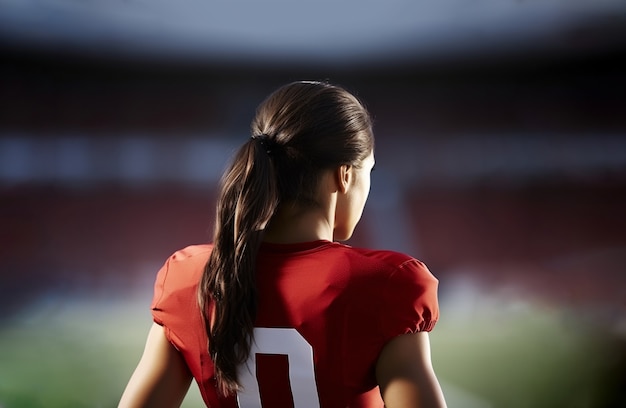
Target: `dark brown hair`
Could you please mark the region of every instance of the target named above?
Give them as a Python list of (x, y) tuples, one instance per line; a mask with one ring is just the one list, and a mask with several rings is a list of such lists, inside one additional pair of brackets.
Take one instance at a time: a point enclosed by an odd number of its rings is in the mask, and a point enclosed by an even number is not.
[(237, 366), (245, 362), (249, 356), (257, 305), (256, 276), (255, 270), (257, 253), (263, 237), (263, 231), (280, 204), (314, 205), (319, 177), (322, 171), (346, 164), (358, 167), (373, 149), (372, 124), (367, 110), (357, 98), (343, 88), (323, 82), (301, 81), (283, 86), (274, 92), (259, 106), (251, 127), (252, 136), (238, 151), (222, 179), (217, 205), (214, 236), (214, 247), (207, 263), (200, 283), (198, 295), (208, 337), (208, 349), (213, 361), (219, 390), (225, 395), (238, 391)]

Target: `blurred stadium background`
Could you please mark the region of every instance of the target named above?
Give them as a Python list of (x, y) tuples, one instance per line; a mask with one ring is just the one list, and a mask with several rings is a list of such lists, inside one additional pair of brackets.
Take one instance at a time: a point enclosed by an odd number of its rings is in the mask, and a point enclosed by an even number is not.
[[(350, 245), (400, 249), (425, 261), (440, 281), (442, 318), (431, 337), (434, 363), (451, 407), (626, 407), (626, 64), (626, 3), (620, 0), (522, 0), (342, 2), (264, 2), (140, 1), (0, 0), (0, 407), (114, 407), (141, 353), (150, 322), (149, 305), (154, 275), (167, 256), (180, 247), (209, 240), (216, 182), (233, 149), (248, 137), (248, 126), (258, 102), (277, 86), (296, 79), (327, 79), (351, 89), (365, 101), (376, 120), (377, 165), (371, 195), (361, 223)], [(194, 387), (184, 406), (201, 405)]]

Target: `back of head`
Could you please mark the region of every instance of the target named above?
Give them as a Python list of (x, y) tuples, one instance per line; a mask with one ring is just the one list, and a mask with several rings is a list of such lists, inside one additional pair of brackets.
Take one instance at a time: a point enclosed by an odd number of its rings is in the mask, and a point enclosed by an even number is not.
[(373, 149), (372, 126), (368, 112), (357, 98), (343, 88), (322, 82), (302, 81), (288, 84), (280, 88), (270, 95), (259, 107), (251, 129), (253, 136), (260, 135), (266, 136), (270, 145), (274, 147), (272, 151), (274, 168), (276, 172), (279, 198), (281, 202), (305, 203), (312, 198), (316, 188), (320, 171), (345, 164), (357, 166)]
[[(322, 172), (345, 164), (359, 167), (373, 149), (372, 125), (368, 112), (356, 97), (341, 87), (321, 82), (301, 81), (288, 84), (275, 91), (261, 103), (251, 126), (252, 136), (239, 150), (223, 177), (217, 205), (213, 250), (204, 271), (198, 294), (209, 340), (208, 348), (214, 363), (218, 386), (225, 395), (238, 389), (237, 366), (245, 361), (249, 354), (257, 303), (255, 272), (256, 257), (263, 235), (263, 230), (280, 204), (314, 205), (317, 188)], [(209, 308), (212, 303), (215, 309), (212, 314)]]

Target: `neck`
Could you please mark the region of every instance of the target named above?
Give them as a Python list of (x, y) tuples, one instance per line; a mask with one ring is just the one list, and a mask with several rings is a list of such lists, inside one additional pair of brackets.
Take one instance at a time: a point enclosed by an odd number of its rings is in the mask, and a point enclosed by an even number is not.
[(289, 243), (308, 242), (318, 240), (333, 241), (333, 223), (329, 220), (334, 220), (334, 216), (333, 207), (325, 206), (312, 206), (304, 208), (294, 205), (285, 204), (278, 207), (277, 211), (268, 225), (265, 230), (264, 241), (272, 243)]

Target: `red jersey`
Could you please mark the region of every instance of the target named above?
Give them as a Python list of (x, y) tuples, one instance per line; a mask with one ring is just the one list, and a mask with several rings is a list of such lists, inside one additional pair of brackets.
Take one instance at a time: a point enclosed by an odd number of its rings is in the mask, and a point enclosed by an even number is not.
[(210, 407), (223, 407), (368, 408), (384, 406), (375, 377), (375, 365), (383, 346), (394, 337), (411, 332), (432, 330), (438, 318), (437, 280), (420, 261), (397, 252), (359, 249), (327, 241), (294, 244), (262, 244), (257, 261), (258, 312), (254, 333), (254, 341), (248, 364), (239, 369), (239, 379), (245, 389), (237, 395), (226, 398), (220, 397), (216, 391), (213, 365), (207, 350), (207, 339), (197, 300), (197, 286), (211, 251), (212, 245), (190, 246), (172, 255), (158, 273), (152, 307), (153, 320), (164, 327), (167, 338), (182, 354), (199, 387), (205, 403)]

